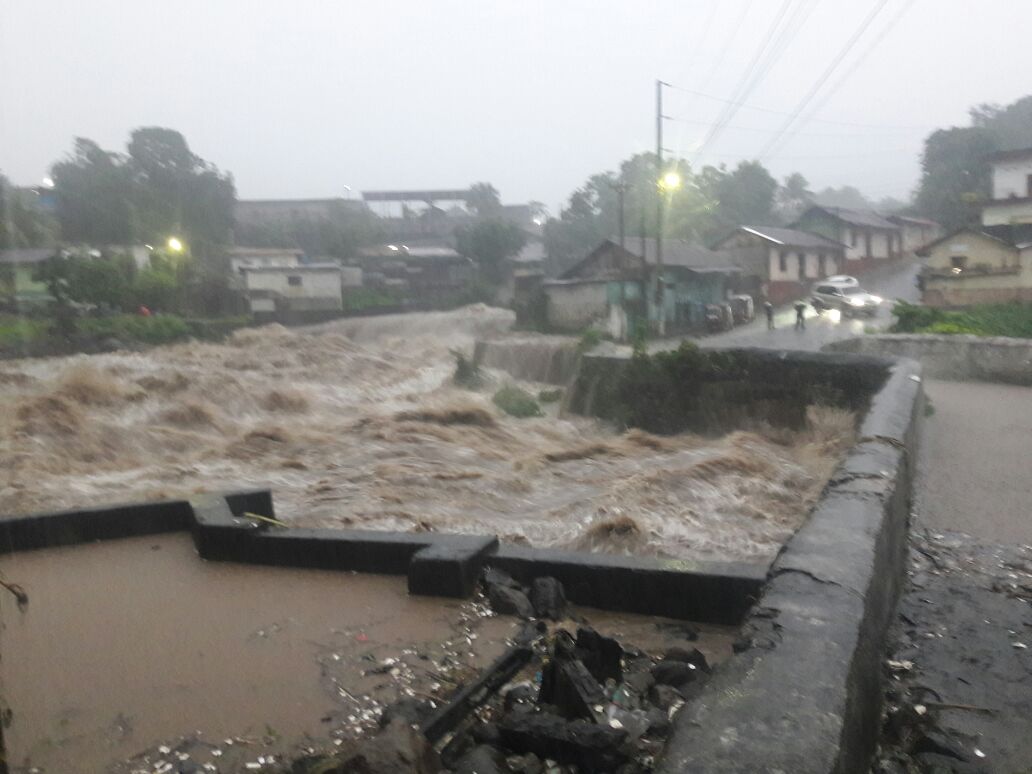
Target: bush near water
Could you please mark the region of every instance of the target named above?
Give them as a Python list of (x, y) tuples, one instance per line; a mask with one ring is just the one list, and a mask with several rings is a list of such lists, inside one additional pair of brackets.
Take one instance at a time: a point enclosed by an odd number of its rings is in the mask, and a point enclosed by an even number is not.
[(897, 321), (890, 330), (895, 333), (920, 333), (954, 335), (998, 336), (1024, 338), (1032, 338), (1032, 304), (1013, 303), (976, 305), (960, 310), (948, 310), (911, 304), (901, 301), (896, 304), (893, 311)]

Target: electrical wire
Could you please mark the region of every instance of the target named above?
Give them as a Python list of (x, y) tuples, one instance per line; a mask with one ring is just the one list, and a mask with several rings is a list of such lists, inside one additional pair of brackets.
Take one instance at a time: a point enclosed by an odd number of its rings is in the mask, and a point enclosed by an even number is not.
[(809, 104), (870, 26), (889, 0), (877, 0), (874, 6), (829, 64), (781, 126), (758, 154), (758, 158), (762, 160), (793, 124), (799, 115)]
[[(894, 28), (913, 5), (916, 0), (906, 0), (899, 10), (879, 32), (864, 51), (857, 57), (809, 111), (796, 125), (796, 130), (792, 132), (790, 136), (800, 136), (799, 128), (814, 120), (814, 116), (844, 84), (860, 66), (877, 48), (890, 31)], [(781, 146), (790, 139), (785, 138)]]

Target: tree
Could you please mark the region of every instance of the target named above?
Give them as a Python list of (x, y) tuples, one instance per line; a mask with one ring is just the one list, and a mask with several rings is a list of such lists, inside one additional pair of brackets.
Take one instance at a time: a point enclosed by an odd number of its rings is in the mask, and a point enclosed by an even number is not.
[(131, 310), (133, 302), (132, 293), (133, 283), (136, 273), (136, 266), (131, 256), (125, 255), (118, 255), (107, 257), (70, 257), (67, 262), (67, 292), (70, 299), (81, 302), (106, 306), (114, 309)]
[(133, 130), (128, 146), (128, 166), (131, 174), (136, 233), (139, 238), (150, 243), (162, 243), (171, 235), (184, 236), (197, 256), (208, 257), (229, 241), (233, 220), (235, 189), (231, 176), (222, 174), (216, 167), (192, 153), (182, 135), (175, 130), (159, 127), (146, 127)]
[(916, 203), (919, 210), (938, 221), (949, 231), (979, 221), (982, 205), (991, 193), (991, 171), (987, 158), (998, 147), (989, 130), (980, 127), (968, 128), (954, 128), (935, 131), (927, 138), (922, 159), (922, 176), (919, 184)]
[(801, 173), (792, 173), (786, 177), (782, 186), (778, 189), (776, 197), (776, 209), (779, 219), (783, 222), (790, 222), (796, 219), (814, 200), (814, 194), (809, 188), (809, 183)]
[(499, 192), (492, 184), (485, 182), (471, 184), (469, 191), (469, 197), (466, 203), (468, 208), (479, 217), (495, 217), (501, 212), (501, 202)]
[(816, 194), (815, 203), (823, 206), (862, 210), (869, 210), (873, 208), (871, 202), (855, 187), (846, 185), (838, 188), (827, 187)]
[(53, 165), (51, 175), (54, 180), (57, 200), (57, 214), (63, 241), (98, 245), (130, 243), (133, 237), (130, 197), (130, 179), (124, 157), (104, 150), (93, 141), (83, 138), (76, 138), (71, 156)]
[(456, 248), (459, 253), (475, 261), (478, 265), (483, 276), (492, 284), (497, 284), (502, 278), (504, 261), (520, 252), (526, 243), (526, 236), (519, 226), (497, 219), (487, 219), (456, 230)]
[(719, 238), (737, 226), (745, 224), (760, 225), (770, 225), (777, 220), (774, 211), (775, 194), (778, 189), (778, 181), (757, 161), (743, 161), (729, 174), (724, 167), (704, 169), (703, 188), (716, 202), (711, 221), (706, 232), (707, 242)]

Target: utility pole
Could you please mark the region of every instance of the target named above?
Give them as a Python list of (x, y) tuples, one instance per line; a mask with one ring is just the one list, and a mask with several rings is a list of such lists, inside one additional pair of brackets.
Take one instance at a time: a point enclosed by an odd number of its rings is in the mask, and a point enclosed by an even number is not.
[(664, 81), (656, 79), (656, 147), (657, 167), (655, 184), (657, 195), (657, 228), (655, 245), (656, 249), (656, 304), (659, 317), (658, 322), (658, 332), (660, 336), (665, 336), (665, 322), (662, 243), (663, 237), (664, 211), (664, 192), (661, 186), (661, 180), (663, 173), (663, 121), (662, 102)]

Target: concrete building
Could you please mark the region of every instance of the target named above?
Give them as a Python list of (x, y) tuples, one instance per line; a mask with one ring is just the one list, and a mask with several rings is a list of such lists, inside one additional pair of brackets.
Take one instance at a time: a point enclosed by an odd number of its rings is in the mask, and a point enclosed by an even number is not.
[(361, 269), (354, 267), (343, 268), (334, 262), (288, 266), (242, 267), (245, 291), (252, 315), (259, 322), (277, 321), (287, 324), (315, 322), (340, 316), (343, 311), (343, 294), (346, 287), (361, 286)]
[(855, 210), (837, 207), (812, 206), (798, 218), (791, 228), (816, 234), (845, 245), (845, 265), (842, 269), (850, 273), (857, 273), (903, 256), (902, 229), (895, 223), (873, 211)]
[(1032, 302), (1032, 242), (1012, 242), (974, 226), (953, 232), (921, 248), (918, 253), (926, 259), (920, 278), (923, 303), (930, 306), (955, 307), (981, 303)]
[(237, 200), (234, 206), (234, 219), (237, 226), (260, 226), (299, 220), (315, 221), (335, 218), (345, 212), (367, 212), (368, 208), (362, 201), (337, 197), (332, 198), (314, 199)]
[(758, 296), (779, 304), (805, 295), (814, 281), (841, 272), (845, 265), (846, 245), (818, 234), (796, 229), (762, 226), (741, 226), (713, 246), (727, 264), (739, 267), (760, 280)]
[[(992, 199), (983, 207), (982, 224), (992, 231), (999, 227), (1008, 227), (1010, 232), (1017, 232), (1019, 239), (1032, 238), (1032, 148), (1000, 152), (990, 157), (992, 168)], [(1008, 232), (1006, 236), (1015, 236)]]
[(724, 257), (707, 248), (675, 240), (664, 244), (662, 267), (658, 266), (655, 239), (638, 239), (623, 247), (607, 239), (581, 261), (566, 271), (557, 279), (541, 283), (548, 326), (559, 330), (576, 331), (592, 326), (604, 329), (618, 340), (630, 339), (636, 325), (646, 324), (652, 329), (673, 333), (702, 328), (705, 322), (706, 305), (723, 303), (741, 287), (741, 269), (723, 263)]
[(415, 307), (430, 306), (454, 297), (470, 288), (476, 278), (476, 268), (472, 261), (449, 247), (437, 245), (421, 245), (390, 244), (361, 249), (356, 263), (361, 266), (365, 275), (365, 283), (368, 287), (389, 289), (400, 296), (408, 298)]
[(905, 254), (915, 253), (919, 248), (937, 239), (942, 233), (941, 225), (935, 221), (914, 216), (892, 215), (886, 218), (899, 227), (902, 235), (902, 249)]

